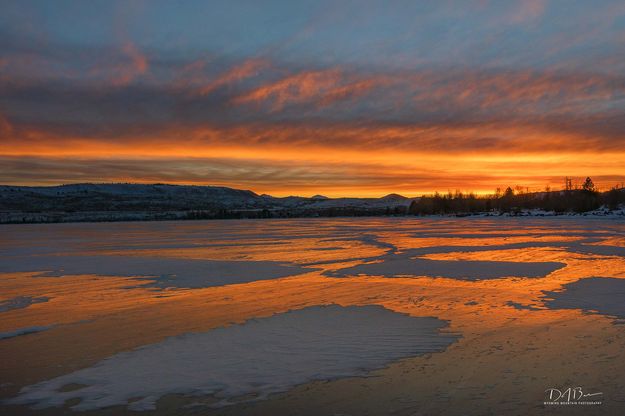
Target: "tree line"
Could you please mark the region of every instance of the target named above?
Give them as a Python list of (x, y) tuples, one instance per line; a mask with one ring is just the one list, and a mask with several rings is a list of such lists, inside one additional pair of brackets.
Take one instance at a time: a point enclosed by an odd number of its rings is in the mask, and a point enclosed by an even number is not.
[(432, 196), (424, 196), (412, 202), (408, 209), (408, 214), (419, 215), (448, 214), (468, 214), (484, 212), (519, 213), (524, 210), (537, 210), (552, 211), (558, 213), (572, 212), (581, 213), (595, 210), (603, 206), (610, 210), (617, 210), (620, 204), (625, 204), (625, 189), (615, 187), (606, 192), (598, 192), (591, 178), (587, 177), (580, 189), (573, 189), (570, 185), (561, 191), (525, 192), (520, 187), (514, 188), (508, 187), (502, 192), (500, 188), (493, 195), (477, 196), (473, 193), (463, 193), (459, 191), (442, 194), (436, 193)]

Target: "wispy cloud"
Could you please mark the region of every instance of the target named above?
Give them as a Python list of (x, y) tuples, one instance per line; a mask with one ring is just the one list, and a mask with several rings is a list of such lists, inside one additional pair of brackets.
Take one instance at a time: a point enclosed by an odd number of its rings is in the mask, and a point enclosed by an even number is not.
[(261, 105), (266, 104), (272, 113), (282, 110), (287, 105), (309, 104), (315, 107), (324, 107), (342, 101), (359, 97), (370, 91), (380, 81), (370, 78), (351, 78), (338, 69), (329, 69), (316, 71), (303, 71), (260, 86), (232, 99), (232, 103), (238, 105), (251, 103)]
[(93, 69), (94, 74), (104, 73), (109, 78), (112, 86), (117, 87), (125, 86), (139, 76), (145, 74), (149, 67), (148, 60), (146, 56), (140, 52), (136, 46), (132, 42), (127, 42), (122, 46), (120, 55), (117, 62), (110, 66), (106, 63)]

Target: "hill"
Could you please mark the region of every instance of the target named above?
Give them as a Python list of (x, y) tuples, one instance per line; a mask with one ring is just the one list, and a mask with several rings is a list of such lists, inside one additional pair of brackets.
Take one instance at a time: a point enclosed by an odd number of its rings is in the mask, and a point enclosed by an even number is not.
[(480, 196), (460, 193), (409, 198), (396, 194), (390, 194), (380, 198), (329, 198), (318, 194), (310, 198), (296, 196), (278, 197), (225, 187), (157, 184), (96, 184), (86, 183), (45, 187), (33, 187), (0, 185), (0, 223), (66, 222), (186, 219), (267, 218), (396, 215), (558, 215), (563, 214), (624, 215), (625, 189), (614, 189), (602, 193), (591, 190), (573, 190), (516, 194), (510, 187), (502, 195)]
[(0, 185), (0, 222), (45, 222), (173, 219), (228, 218), (352, 215), (374, 215), (392, 212), (405, 213), (412, 200), (398, 195), (381, 198), (329, 198), (316, 195), (311, 198), (293, 196), (281, 198), (265, 195), (260, 195), (248, 190), (240, 190), (226, 187), (156, 184), (97, 184), (86, 183), (45, 187), (36, 187)]

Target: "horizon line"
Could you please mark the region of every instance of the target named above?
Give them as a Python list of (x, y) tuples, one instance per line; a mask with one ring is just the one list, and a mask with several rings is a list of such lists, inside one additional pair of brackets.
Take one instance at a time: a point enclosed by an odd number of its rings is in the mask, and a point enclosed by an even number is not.
[[(390, 191), (390, 192), (364, 194), (352, 194), (338, 195), (333, 192), (327, 194), (316, 192), (297, 194), (299, 193), (276, 193), (270, 194), (266, 192), (260, 192), (235, 185), (214, 184), (151, 182), (144, 182), (120, 181), (118, 182), (82, 182), (31, 184), (0, 183), (0, 186), (11, 187), (40, 188), (51, 188), (64, 186), (83, 185), (137, 185), (154, 186), (159, 185), (189, 187), (204, 187), (227, 188), (242, 191), (248, 191), (260, 196), (265, 195), (278, 198), (294, 197), (311, 198), (318, 196), (333, 199), (349, 198), (368, 199), (378, 199), (393, 195), (397, 195), (409, 199), (413, 199), (423, 197), (432, 197), (438, 194), (442, 196), (461, 194), (465, 196), (473, 195), (477, 197), (491, 196), (495, 196), (498, 190), (502, 193), (508, 187), (509, 187), (517, 194), (530, 194), (534, 193), (566, 191), (565, 187), (556, 189), (550, 186), (546, 186), (542, 188), (523, 186), (517, 185), (513, 186), (498, 186), (491, 190), (467, 191), (457, 188), (451, 189), (422, 192), (417, 191), (411, 192), (412, 196), (406, 193)], [(611, 187), (599, 186), (595, 186), (596, 192), (606, 192), (612, 189), (625, 189), (625, 184), (621, 183)], [(572, 190), (578, 190), (582, 188), (579, 184), (575, 183)]]

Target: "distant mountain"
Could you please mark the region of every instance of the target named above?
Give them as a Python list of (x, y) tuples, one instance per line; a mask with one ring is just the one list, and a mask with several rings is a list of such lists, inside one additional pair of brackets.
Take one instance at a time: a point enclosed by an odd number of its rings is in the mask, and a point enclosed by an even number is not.
[(241, 190), (224, 187), (157, 184), (97, 184), (85, 183), (45, 187), (35, 187), (0, 185), (0, 222), (42, 222), (135, 219), (216, 218), (267, 216), (363, 215), (382, 213), (392, 210), (406, 210), (413, 200), (394, 194), (382, 198), (329, 198), (318, 194), (310, 198), (294, 196), (284, 197), (274, 197), (266, 194), (260, 195), (248, 190)]
[(401, 195), (395, 193), (391, 193), (381, 198), (381, 200), (388, 201), (405, 201), (409, 199)]

